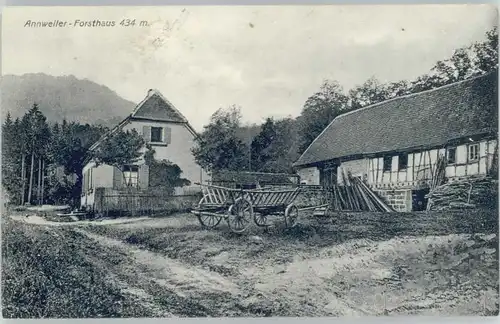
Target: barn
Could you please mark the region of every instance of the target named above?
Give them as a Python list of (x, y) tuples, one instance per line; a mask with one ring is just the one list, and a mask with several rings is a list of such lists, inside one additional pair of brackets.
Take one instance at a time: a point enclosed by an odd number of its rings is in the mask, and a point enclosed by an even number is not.
[(343, 114), (335, 118), (310, 145), (294, 164), (302, 183), (327, 186), (332, 185), (342, 185), (342, 174), (348, 172), (353, 176), (362, 178), (372, 190), (389, 202), (394, 209), (400, 211), (417, 210), (419, 202), (429, 190), (432, 171), (440, 157), (445, 160), (445, 175), (447, 182), (488, 173), (493, 163), (493, 157), (497, 150), (498, 116), (498, 72), (492, 72), (487, 74), (419, 93), (399, 97)]

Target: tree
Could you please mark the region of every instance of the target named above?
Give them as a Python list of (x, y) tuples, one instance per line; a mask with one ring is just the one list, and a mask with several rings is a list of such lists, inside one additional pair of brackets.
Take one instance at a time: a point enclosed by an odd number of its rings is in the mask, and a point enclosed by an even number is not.
[(498, 68), (498, 31), (496, 27), (486, 33), (486, 40), (481, 42), (477, 42), (469, 46), (457, 49), (450, 58), (437, 62), (428, 74), (419, 77), (411, 83), (411, 92), (414, 93), (432, 89), (452, 83), (462, 81), (475, 76), (490, 72)]
[(300, 135), (299, 142), (300, 140), (299, 149), (302, 153), (310, 144), (325, 128), (336, 116), (348, 109), (348, 97), (344, 94), (341, 86), (336, 81), (324, 81), (320, 88), (320, 90), (307, 99), (305, 103), (300, 117), (298, 121), (300, 125), (299, 131)]
[(412, 93), (411, 90), (411, 84), (409, 81), (403, 80), (402, 81), (398, 81), (389, 83), (387, 86), (388, 95), (388, 99), (402, 96), (407, 95)]
[(36, 102), (23, 118), (23, 131), (26, 131), (26, 138), (22, 140), (26, 143), (27, 153), (31, 155), (29, 185), (27, 202), (32, 204), (32, 197), (36, 170), (39, 175), (37, 178), (39, 182), (41, 173), (40, 166), (35, 170), (35, 158), (42, 159), (45, 157), (47, 149), (47, 145), (50, 138), (50, 132), (49, 127), (46, 121), (46, 118), (39, 109)]
[(158, 189), (164, 191), (172, 192), (177, 187), (189, 186), (192, 183), (188, 180), (181, 177), (182, 171), (178, 165), (166, 160), (156, 160), (154, 156), (155, 151), (152, 147), (148, 145), (147, 150), (144, 154), (145, 163), (149, 168), (149, 189), (154, 190)]
[(263, 168), (266, 172), (271, 172), (288, 173), (293, 172), (292, 164), (299, 158), (298, 147), (298, 133), (297, 129), (298, 125), (296, 121), (291, 118), (285, 118), (280, 120), (276, 120), (274, 125), (276, 132), (276, 136), (269, 148), (272, 159), (265, 164)]
[(278, 119), (268, 118), (261, 128), (260, 133), (255, 136), (252, 142), (252, 164), (254, 168), (252, 170), (257, 171), (275, 173), (282, 173), (293, 172), (292, 163), (299, 157), (297, 144), (298, 142), (297, 122), (291, 118)]
[(349, 110), (353, 110), (370, 105), (384, 101), (390, 98), (391, 93), (388, 86), (379, 82), (376, 78), (372, 77), (360, 85), (354, 88), (349, 91), (349, 96), (351, 101)]
[(478, 70), (484, 73), (492, 71), (498, 68), (498, 28), (495, 26), (494, 28), (486, 33), (486, 40), (483, 42), (477, 42), (471, 46), (475, 57), (473, 62)]
[(80, 175), (83, 168), (84, 161), (89, 148), (94, 143), (105, 133), (107, 129), (101, 126), (92, 126), (88, 124), (82, 125), (75, 122), (68, 123), (65, 120), (61, 125), (55, 124), (52, 129), (53, 139), (51, 143), (52, 149), (50, 153), (51, 161), (59, 165), (64, 166), (65, 172), (68, 174), (72, 173)]
[(19, 144), (17, 136), (19, 125), (19, 118), (14, 121), (8, 112), (5, 122), (2, 126), (2, 185), (9, 194), (11, 200), (20, 203), (21, 201), (21, 195), (22, 183), (20, 174), (21, 170), (20, 159), (18, 153)]
[(142, 156), (142, 149), (144, 148), (145, 142), (142, 136), (138, 134), (135, 129), (124, 131), (121, 128), (103, 139), (101, 143), (97, 147), (90, 155), (97, 166), (103, 164), (113, 166), (122, 172), (123, 179), (125, 179), (124, 171), (124, 167), (138, 162)]
[[(96, 126), (87, 124), (83, 125), (76, 122), (68, 122), (64, 119), (61, 124), (57, 123), (52, 126), (51, 133), (52, 133), (49, 153), (48, 156), (48, 164), (63, 167), (66, 176), (76, 175), (76, 182), (69, 182), (63, 179), (59, 179), (66, 182), (56, 184), (57, 180), (52, 179), (51, 185), (64, 186), (72, 186), (71, 194), (66, 200), (71, 200), (76, 203), (80, 196), (83, 179), (82, 171), (84, 166), (86, 156), (91, 145), (97, 141), (108, 129), (100, 125)], [(67, 194), (71, 191), (66, 190), (53, 191), (53, 194)]]
[(262, 125), (260, 133), (252, 140), (251, 145), (251, 152), (252, 170), (259, 171), (264, 171), (264, 167), (269, 161), (273, 159), (272, 153), (270, 150), (271, 145), (277, 136), (274, 121), (272, 118), (267, 118), (265, 123)]
[(238, 171), (239, 170), (248, 170), (248, 164), (249, 158), (247, 145), (237, 136), (237, 131), (240, 127), (241, 111), (239, 107), (232, 106), (227, 109), (218, 109), (212, 116), (209, 124), (205, 126), (203, 132), (196, 139), (196, 146), (191, 150), (197, 163), (205, 169), (209, 171), (228, 170)]

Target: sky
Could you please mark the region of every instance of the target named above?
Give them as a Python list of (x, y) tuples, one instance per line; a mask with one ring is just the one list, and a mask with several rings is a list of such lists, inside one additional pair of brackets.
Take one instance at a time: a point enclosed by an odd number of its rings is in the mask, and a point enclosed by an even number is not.
[[(13, 7), (5, 9), (2, 16), (2, 74), (44, 73), (55, 76), (71, 75), (107, 86), (123, 98), (138, 103), (144, 98), (151, 87), (157, 89), (176, 106), (198, 131), (208, 122), (210, 117), (218, 108), (236, 105), (241, 107), (244, 122), (260, 123), (267, 117), (299, 116), (305, 100), (318, 90), (323, 80), (337, 80), (346, 91), (373, 76), (383, 82), (413, 79), (427, 72), (437, 61), (450, 57), (455, 49), (484, 39), (484, 34), (497, 23), (497, 11), (494, 5), (463, 5), (349, 5), (252, 6), (74, 7)], [(66, 22), (64, 27), (27, 27), (27, 22), (55, 21)], [(84, 23), (94, 21), (116, 21), (113, 27), (81, 26), (76, 20)], [(119, 23), (124, 19), (135, 20), (135, 25), (124, 26)]]

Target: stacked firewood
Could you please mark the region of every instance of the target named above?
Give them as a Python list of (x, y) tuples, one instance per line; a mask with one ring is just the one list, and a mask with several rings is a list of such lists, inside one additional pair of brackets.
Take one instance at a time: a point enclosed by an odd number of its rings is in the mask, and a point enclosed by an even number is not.
[(474, 208), (480, 206), (484, 206), (496, 201), (496, 197), (498, 185), (498, 181), (488, 176), (483, 176), (450, 182), (434, 188), (426, 197), (428, 199), (428, 210), (435, 210), (460, 209)]

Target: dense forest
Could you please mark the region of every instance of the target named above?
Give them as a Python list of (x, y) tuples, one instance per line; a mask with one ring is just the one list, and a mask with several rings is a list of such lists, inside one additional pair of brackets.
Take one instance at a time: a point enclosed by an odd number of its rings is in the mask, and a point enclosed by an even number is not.
[[(263, 124), (251, 127), (243, 125), (240, 106), (235, 105), (217, 110), (201, 133), (193, 150), (194, 157), (200, 165), (210, 171), (228, 170), (237, 171), (293, 172), (292, 164), (328, 124), (338, 115), (392, 98), (435, 88), (493, 71), (498, 68), (498, 38), (497, 27), (487, 33), (486, 40), (456, 50), (450, 58), (436, 63), (430, 72), (411, 81), (402, 81), (385, 84), (373, 78), (346, 92), (336, 80), (325, 80), (318, 91), (310, 96), (304, 103), (300, 117), (277, 119), (269, 117)], [(82, 170), (91, 145), (108, 130), (107, 126), (63, 120), (49, 122), (35, 101), (23, 117), (13, 117), (9, 114), (5, 117), (2, 129), (2, 184), (12, 202), (21, 204), (30, 203), (77, 203), (80, 196), (82, 181)], [(120, 134), (122, 143), (136, 143), (132, 150), (124, 149), (133, 160), (138, 147), (137, 134)], [(100, 159), (107, 163), (114, 162), (109, 150), (100, 150)], [(174, 166), (174, 181), (179, 181), (181, 170)], [(119, 147), (111, 141), (107, 147)], [(168, 165), (168, 160), (159, 162)]]

